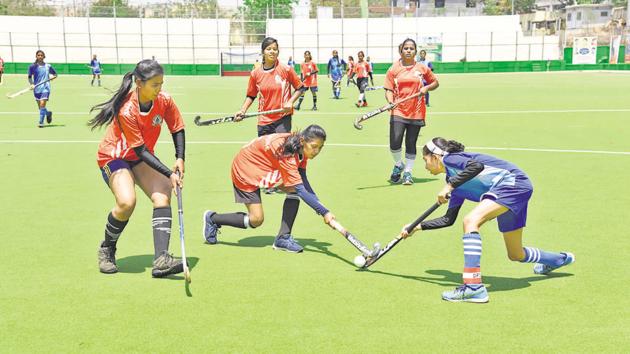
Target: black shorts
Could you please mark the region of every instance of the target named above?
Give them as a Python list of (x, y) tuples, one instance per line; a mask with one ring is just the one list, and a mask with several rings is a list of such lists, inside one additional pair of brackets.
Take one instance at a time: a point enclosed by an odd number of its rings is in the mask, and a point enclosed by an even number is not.
[(365, 90), (368, 86), (368, 78), (366, 77), (362, 78), (358, 78), (357, 81), (357, 85), (359, 89), (360, 93), (364, 93)]
[(267, 125), (257, 125), (258, 133), (258, 137), (271, 134), (278, 133), (286, 133), (291, 132), (291, 115), (287, 115), (278, 120)]
[(248, 192), (240, 190), (239, 188), (233, 185), (235, 200), (236, 203), (253, 204), (258, 204), (262, 203), (261, 199), (260, 188), (252, 192)]

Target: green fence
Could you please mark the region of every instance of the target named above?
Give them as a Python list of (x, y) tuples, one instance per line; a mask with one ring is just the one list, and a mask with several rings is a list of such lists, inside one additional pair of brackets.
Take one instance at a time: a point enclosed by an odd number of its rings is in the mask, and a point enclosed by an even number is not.
[[(460, 62), (450, 63), (434, 62), (434, 69), (436, 73), (485, 73), (508, 72), (531, 72), (577, 70), (630, 70), (630, 63), (614, 64), (608, 64), (609, 47), (599, 47), (597, 53), (597, 64), (572, 64), (571, 48), (566, 48), (564, 60), (478, 62)], [(165, 75), (219, 75), (220, 64), (164, 64)], [(66, 63), (50, 63), (59, 74), (80, 74), (87, 75), (91, 74), (91, 69), (84, 64)], [(103, 64), (103, 75), (121, 75), (134, 69), (135, 64)], [(31, 63), (5, 63), (5, 73), (11, 73), (26, 74)], [(236, 64), (223, 66), (225, 71), (251, 71), (252, 65), (243, 65)], [(390, 63), (374, 63), (374, 74), (384, 74), (391, 65)], [(327, 72), (327, 66), (323, 64), (317, 64), (322, 76)], [(623, 62), (624, 47), (620, 47), (620, 62)], [(299, 73), (299, 65), (294, 68)]]

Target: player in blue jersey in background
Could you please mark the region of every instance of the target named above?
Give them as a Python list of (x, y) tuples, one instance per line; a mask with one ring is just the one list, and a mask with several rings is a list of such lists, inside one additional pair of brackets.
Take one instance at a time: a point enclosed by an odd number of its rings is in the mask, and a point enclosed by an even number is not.
[(47, 102), (49, 99), (51, 91), (51, 87), (50, 82), (42, 83), (46, 81), (54, 79), (57, 77), (57, 73), (51, 65), (44, 62), (45, 54), (41, 49), (36, 52), (36, 61), (29, 67), (28, 76), (28, 80), (31, 85), (31, 88), (34, 92), (34, 96), (38, 105), (40, 115), (38, 127), (44, 127), (44, 119), (45, 117), (48, 124), (52, 123), (52, 111), (48, 111), (46, 107)]
[[(412, 231), (436, 229), (453, 225), (464, 201), (468, 200), (480, 203), (463, 218), (464, 232), (463, 238), (464, 260), (463, 285), (442, 294), (444, 300), (456, 302), (473, 302), (482, 303), (488, 301), (488, 293), (481, 280), (480, 260), (482, 251), (482, 243), (479, 229), (486, 222), (496, 218), (500, 232), (502, 232), (509, 260), (525, 263), (535, 263), (534, 274), (547, 274), (556, 269), (574, 262), (576, 257), (570, 252), (554, 253), (522, 245), (522, 233), (526, 224), (528, 203), (533, 193), (533, 187), (527, 175), (514, 164), (489, 155), (469, 152), (464, 152), (464, 146), (456, 141), (437, 137), (429, 141), (423, 148), (423, 158), (426, 164), (425, 168), (433, 175), (445, 173), (447, 183), (438, 194), (438, 203), (449, 203), (447, 213), (439, 218), (423, 222)], [(403, 227), (402, 237), (409, 237)]]
[(340, 98), (341, 85), (341, 81), (343, 77), (344, 73), (347, 69), (347, 64), (344, 60), (339, 58), (337, 50), (333, 50), (332, 54), (332, 58), (329, 60), (327, 68), (328, 73), (328, 77), (331, 78), (334, 97), (336, 99)]
[(97, 55), (95, 53), (89, 65), (90, 69), (91, 67), (93, 77), (92, 78), (91, 82), (91, 86), (94, 86), (94, 82), (96, 78), (98, 81), (98, 85), (100, 88), (101, 84), (101, 71), (102, 73), (101, 65), (100, 61), (97, 59)]
[[(425, 50), (421, 50), (419, 54), (419, 59), (416, 61), (426, 66), (433, 72), (434, 70), (431, 60), (430, 62), (426, 57), (427, 52)], [(425, 95), (425, 102), (427, 107), (429, 107), (430, 106), (429, 101), (429, 95), (428, 91)], [(426, 85), (426, 82), (423, 82), (424, 85)]]

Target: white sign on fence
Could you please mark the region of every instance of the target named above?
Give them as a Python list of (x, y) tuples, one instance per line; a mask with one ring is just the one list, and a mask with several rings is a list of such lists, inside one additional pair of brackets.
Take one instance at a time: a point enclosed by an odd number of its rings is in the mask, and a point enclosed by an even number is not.
[(573, 44), (573, 64), (596, 64), (597, 37), (575, 37)]

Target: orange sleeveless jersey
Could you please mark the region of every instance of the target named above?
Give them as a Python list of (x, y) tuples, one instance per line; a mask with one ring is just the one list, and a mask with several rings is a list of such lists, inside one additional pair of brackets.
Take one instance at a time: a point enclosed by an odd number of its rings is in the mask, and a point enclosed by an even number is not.
[(162, 122), (166, 122), (170, 132), (174, 133), (184, 129), (184, 123), (180, 113), (171, 96), (164, 92), (160, 92), (157, 98), (153, 101), (153, 105), (148, 113), (140, 113), (137, 91), (135, 90), (128, 94), (126, 100), (119, 111), (118, 117), (113, 119), (108, 126), (104, 137), (99, 146), (97, 154), (97, 162), (100, 168), (116, 158), (131, 161), (139, 160), (132, 148), (144, 145), (152, 153), (154, 153), (154, 147), (160, 135)]
[[(255, 97), (259, 95), (259, 99), (258, 112), (282, 108), (287, 101), (291, 98), (291, 86), (296, 90), (302, 87), (302, 83), (294, 69), (277, 61), (273, 70), (265, 71), (262, 66), (256, 69), (251, 71), (246, 95), (250, 97)], [(268, 115), (262, 115), (258, 117), (258, 125), (267, 125), (276, 121), (287, 115), (293, 114), (293, 110), (287, 113), (280, 113)]]
[(239, 189), (246, 192), (252, 192), (260, 188), (266, 188), (279, 185), (290, 186), (294, 186), (303, 183), (298, 168), (306, 168), (307, 163), (307, 159), (300, 160), (297, 154), (291, 156), (278, 158), (277, 153), (291, 133), (277, 133), (262, 136), (253, 140), (248, 144), (244, 146), (234, 158), (231, 171), (231, 176), (233, 184)]
[(355, 64), (354, 71), (357, 75), (357, 78), (366, 78), (371, 71), (370, 64), (365, 61), (361, 62), (358, 62)]
[(348, 66), (347, 75), (349, 76), (354, 73), (355, 62), (354, 61), (350, 61), (348, 62)]
[[(392, 65), (387, 71), (384, 88), (393, 92), (395, 101), (405, 98), (418, 93), (423, 84), (423, 79), (427, 85), (437, 80), (431, 70), (426, 66), (420, 63), (407, 67), (403, 66), (400, 60)], [(414, 119), (425, 120), (426, 108), (424, 95), (409, 100), (400, 104), (392, 111), (392, 115), (410, 119)]]
[[(309, 88), (318, 86), (317, 81), (317, 75), (318, 69), (316, 64), (312, 60), (306, 64), (306, 62), (301, 64), (300, 67), (302, 74), (305, 79), (304, 82), (304, 86)], [(305, 75), (310, 73), (310, 75), (308, 76)]]

